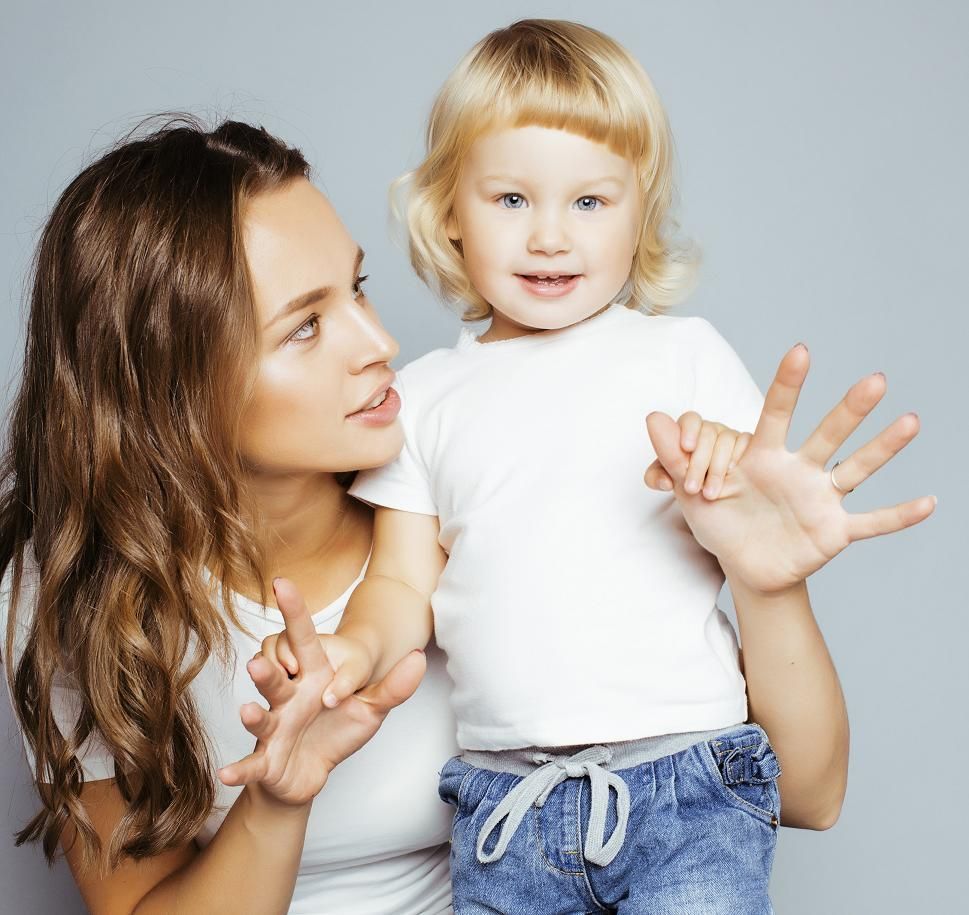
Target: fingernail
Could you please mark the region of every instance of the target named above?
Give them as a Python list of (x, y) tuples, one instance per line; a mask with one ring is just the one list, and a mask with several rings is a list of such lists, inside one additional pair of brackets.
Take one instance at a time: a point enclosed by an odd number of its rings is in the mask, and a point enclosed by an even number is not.
[(337, 699), (335, 695), (329, 692), (324, 694), (323, 704), (329, 708), (335, 707), (337, 703)]
[(683, 450), (692, 450), (696, 445), (696, 441), (693, 437), (689, 437), (684, 440), (683, 445)]
[(802, 348), (807, 352), (808, 348), (806, 344), (802, 342), (800, 342), (796, 344), (795, 348), (799, 347)]
[(685, 485), (685, 490), (689, 493), (695, 493), (699, 491), (699, 483), (694, 480), (689, 480)]
[(937, 505), (938, 501), (937, 497), (933, 494), (930, 498), (932, 499), (934, 508)]
[(663, 478), (663, 479), (659, 481), (659, 488), (665, 491), (671, 491), (673, 488), (671, 481), (667, 478)]
[(907, 414), (913, 417), (917, 420), (919, 420), (919, 415), (917, 412), (911, 411)]
[(873, 376), (880, 376), (883, 378), (885, 377), (885, 373), (880, 371), (877, 371), (872, 373)]

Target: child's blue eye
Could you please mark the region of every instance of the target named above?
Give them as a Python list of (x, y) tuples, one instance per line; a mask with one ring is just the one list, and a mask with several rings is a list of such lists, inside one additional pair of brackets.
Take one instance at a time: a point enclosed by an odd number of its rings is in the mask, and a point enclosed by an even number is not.
[(582, 211), (593, 211), (601, 206), (602, 202), (599, 198), (588, 196), (580, 198), (575, 202), (578, 209)]
[(512, 193), (503, 195), (499, 199), (504, 207), (513, 209), (522, 208), (525, 204), (525, 199), (520, 195)]

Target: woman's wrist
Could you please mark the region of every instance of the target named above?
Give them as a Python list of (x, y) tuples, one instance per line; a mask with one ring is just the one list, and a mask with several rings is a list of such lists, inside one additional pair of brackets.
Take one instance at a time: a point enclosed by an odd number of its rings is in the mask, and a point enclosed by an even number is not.
[(762, 610), (768, 612), (780, 612), (792, 606), (803, 606), (807, 596), (807, 582), (803, 579), (781, 589), (772, 591), (764, 591), (750, 586), (738, 577), (725, 570), (726, 582), (730, 590), (736, 609), (740, 612), (740, 607), (749, 612)]
[(296, 803), (287, 802), (275, 796), (259, 783), (255, 782), (244, 786), (241, 799), (244, 804), (244, 819), (252, 830), (263, 833), (277, 825), (281, 828), (288, 829), (301, 824), (304, 831), (312, 805), (312, 800)]

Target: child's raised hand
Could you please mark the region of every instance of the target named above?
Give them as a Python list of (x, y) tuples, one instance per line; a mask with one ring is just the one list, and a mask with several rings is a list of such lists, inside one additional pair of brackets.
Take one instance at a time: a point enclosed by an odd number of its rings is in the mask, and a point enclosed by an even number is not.
[(920, 424), (915, 414), (905, 414), (840, 463), (834, 476), (824, 466), (885, 394), (885, 376), (873, 374), (855, 383), (796, 452), (788, 451), (785, 444), (793, 412), (810, 363), (806, 348), (799, 344), (785, 355), (767, 394), (758, 426), (740, 460), (727, 472), (719, 498), (710, 501), (684, 489), (691, 456), (681, 448), (681, 428), (669, 416), (656, 412), (646, 417), (649, 434), (659, 459), (675, 485), (673, 490), (687, 524), (702, 547), (715, 555), (728, 578), (761, 593), (777, 592), (801, 582), (854, 541), (894, 532), (923, 521), (934, 511), (935, 497), (927, 496), (872, 511), (850, 515), (841, 505), (845, 495), (873, 474), (916, 436)]
[[(685, 492), (694, 494), (701, 491), (706, 499), (715, 499), (721, 491), (725, 475), (740, 459), (752, 438), (751, 433), (742, 433), (717, 422), (705, 420), (695, 411), (689, 411), (679, 418), (681, 450), (690, 454), (683, 487)], [(648, 487), (665, 491), (673, 490), (673, 482), (658, 458), (647, 469), (644, 479)]]
[[(365, 645), (356, 639), (330, 634), (316, 634), (327, 660), (334, 671), (333, 678), (323, 691), (322, 703), (329, 708), (335, 708), (341, 701), (367, 685), (374, 672), (374, 660)], [(259, 654), (272, 662), (281, 665), (292, 678), (299, 673), (299, 663), (290, 645), (287, 631), (283, 631), (264, 638)]]

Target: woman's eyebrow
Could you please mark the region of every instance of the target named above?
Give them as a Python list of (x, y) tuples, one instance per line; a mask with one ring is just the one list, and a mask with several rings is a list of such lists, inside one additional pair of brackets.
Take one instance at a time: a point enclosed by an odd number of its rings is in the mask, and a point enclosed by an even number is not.
[[(333, 293), (333, 286), (323, 286), (305, 292), (291, 300), (280, 308), (265, 326), (267, 328), (291, 314), (301, 310), (318, 301), (325, 300)], [(352, 280), (355, 280), (365, 255), (363, 249), (358, 246), (353, 269)]]

